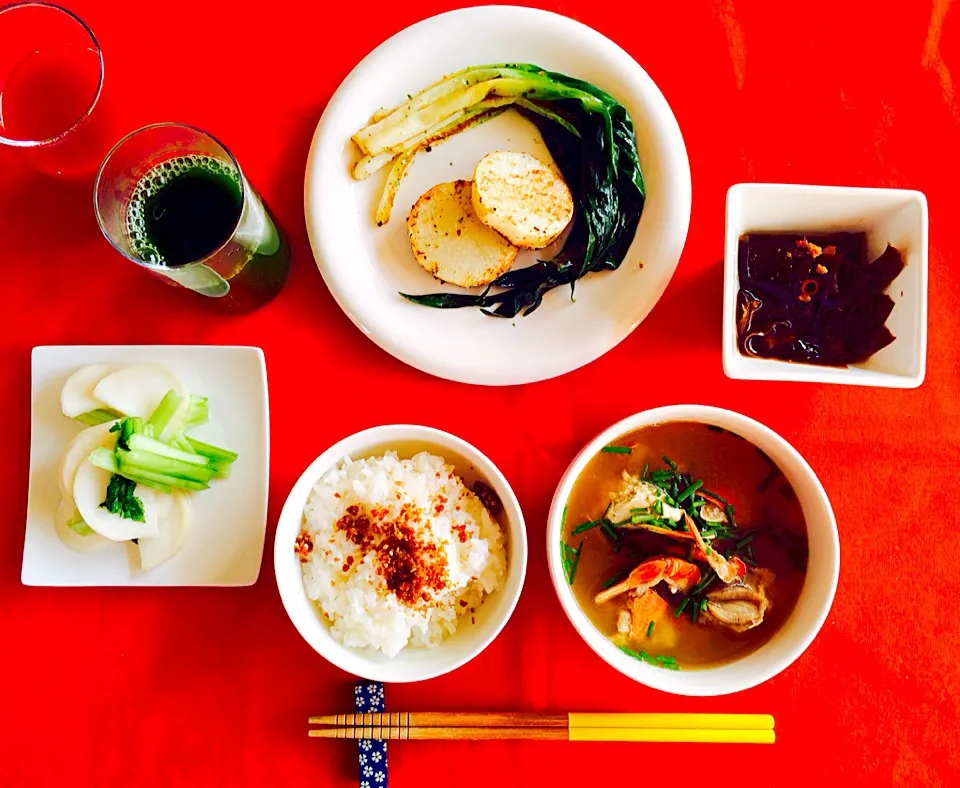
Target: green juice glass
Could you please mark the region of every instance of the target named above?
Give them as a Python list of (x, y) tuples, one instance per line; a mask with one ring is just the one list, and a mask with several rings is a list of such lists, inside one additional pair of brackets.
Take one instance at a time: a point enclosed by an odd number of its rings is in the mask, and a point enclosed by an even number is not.
[(128, 259), (170, 283), (205, 297), (211, 305), (243, 312), (261, 307), (280, 292), (290, 270), (289, 243), (228, 149), (213, 136), (197, 128), (183, 124), (165, 123), (148, 126), (126, 136), (108, 153), (99, 170), (94, 191), (95, 212), (101, 231), (114, 248)]

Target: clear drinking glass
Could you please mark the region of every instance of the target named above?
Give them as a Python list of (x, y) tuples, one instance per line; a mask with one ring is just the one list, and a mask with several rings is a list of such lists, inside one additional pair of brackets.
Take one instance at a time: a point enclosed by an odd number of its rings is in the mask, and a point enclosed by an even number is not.
[(0, 7), (0, 144), (19, 148), (35, 167), (47, 172), (66, 175), (93, 172), (108, 146), (103, 112), (95, 112), (103, 84), (103, 58), (96, 37), (74, 13), (55, 5), (37, 2), (24, 2)]
[(289, 273), (290, 257), (288, 242), (228, 149), (210, 134), (189, 125), (166, 123), (147, 126), (124, 137), (106, 156), (97, 175), (94, 193), (95, 212), (102, 232), (119, 253), (169, 282), (209, 297), (210, 301), (232, 309), (252, 309), (263, 305), (280, 291)]

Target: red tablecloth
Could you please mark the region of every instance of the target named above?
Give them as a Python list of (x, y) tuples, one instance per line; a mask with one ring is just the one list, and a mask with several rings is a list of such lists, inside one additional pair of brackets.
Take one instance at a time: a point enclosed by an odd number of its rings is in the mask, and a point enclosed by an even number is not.
[[(375, 348), (341, 313), (324, 287), (307, 244), (302, 211), (303, 166), (315, 124), (332, 91), (358, 60), (388, 35), (454, 3), (240, 3), (211, 0), (129, 3), (77, 0), (71, 6), (94, 28), (106, 53), (107, 95), (120, 108), (121, 132), (157, 120), (183, 120), (214, 131), (233, 151), (293, 239), (293, 277), (279, 298), (257, 314), (224, 318), (142, 274), (107, 248), (94, 223), (87, 185), (75, 189), (23, 172), (10, 151), (0, 151), (0, 407), (5, 427), (0, 463), (2, 602), (0, 606), (0, 783), (11, 785), (356, 785), (355, 750), (350, 744), (307, 740), (307, 714), (350, 710), (352, 678), (330, 666), (303, 642), (281, 609), (269, 557), (275, 517), (293, 480), (321, 450), (350, 432), (381, 422), (413, 421), (456, 432), (486, 452), (512, 481), (527, 515), (531, 550), (526, 586), (514, 617), (493, 645), (461, 670), (422, 685), (388, 687), (392, 709), (673, 710), (773, 712), (779, 739), (773, 747), (527, 743), (398, 743), (390, 748), (392, 786), (495, 786), (726, 783), (955, 785), (960, 767), (960, 665), (958, 528), (960, 273), (960, 225), (954, 216), (960, 172), (960, 11), (947, 0), (894, 4), (824, 0), (788, 5), (763, 0), (631, 4), (624, 10), (585, 0), (547, 4), (600, 30), (630, 51), (660, 86), (677, 115), (690, 155), (695, 193), (690, 235), (677, 273), (660, 304), (632, 336), (602, 359), (557, 381), (514, 388), (477, 388), (431, 379)], [(795, 445), (818, 472), (834, 505), (840, 528), (843, 570), (833, 611), (810, 650), (776, 680), (730, 698), (683, 700), (645, 688), (614, 672), (585, 646), (564, 617), (548, 579), (543, 538), (547, 508), (560, 474), (579, 447), (602, 428), (634, 411), (680, 401), (732, 407), (769, 425)], [(273, 432), (267, 557), (258, 584), (246, 589), (38, 589), (19, 585), (27, 481), (30, 348), (39, 344), (156, 343), (260, 344), (267, 355)], [(730, 381), (720, 367), (724, 191), (744, 180), (908, 187), (924, 190), (930, 202), (930, 332), (926, 383), (913, 391)], [(683, 365), (670, 386), (599, 386), (613, 371), (641, 360)], [(510, 415), (487, 424), (464, 415), (482, 411)], [(318, 408), (342, 391), (341, 409)]]

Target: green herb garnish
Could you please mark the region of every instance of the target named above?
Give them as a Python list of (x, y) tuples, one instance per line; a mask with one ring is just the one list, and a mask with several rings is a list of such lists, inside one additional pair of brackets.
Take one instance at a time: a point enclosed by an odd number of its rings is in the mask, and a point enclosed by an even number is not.
[(633, 658), (651, 665), (671, 670), (680, 670), (679, 665), (673, 657), (652, 655), (643, 650), (636, 651), (626, 646), (620, 645), (617, 647), (624, 653)]
[(686, 608), (690, 601), (690, 597), (685, 597), (677, 608), (675, 612), (675, 618), (679, 618), (682, 614)]
[(585, 521), (572, 530), (571, 535), (577, 535), (592, 529), (600, 525), (602, 520), (595, 520), (593, 521)]
[(136, 483), (117, 474), (113, 474), (110, 478), (106, 492), (106, 499), (98, 506), (125, 519), (129, 519), (138, 522), (145, 522), (143, 503), (134, 493)]
[(638, 514), (630, 516), (630, 524), (650, 523), (658, 521), (661, 518), (655, 514)]
[(613, 445), (604, 446), (601, 450), (602, 453), (617, 454), (630, 454), (632, 451), (631, 447)]
[(682, 502), (693, 495), (703, 484), (703, 480), (699, 480), (692, 483), (683, 490), (677, 498), (678, 503)]
[(734, 545), (737, 550), (741, 549), (750, 543), (754, 538), (755, 534), (750, 534), (739, 541)]
[(629, 575), (631, 570), (627, 569), (617, 573), (606, 580), (602, 585), (602, 589), (607, 589), (626, 579)]
[(669, 458), (665, 456), (661, 457), (667, 465), (675, 472), (678, 470), (678, 465)]
[(561, 538), (561, 562), (565, 577), (569, 585), (573, 584), (583, 545), (582, 540), (578, 548), (572, 548)]
[(701, 488), (699, 494), (705, 497), (709, 497), (714, 499), (724, 505), (728, 502), (721, 496), (707, 489)]
[(734, 515), (734, 508), (730, 505), (726, 503), (724, 510), (729, 521), (731, 529), (737, 529), (737, 524)]
[(645, 480), (649, 467), (649, 463), (646, 463), (640, 476), (641, 480)]
[(648, 625), (646, 632), (646, 638), (650, 638), (654, 629), (655, 625), (655, 621), (651, 620)]

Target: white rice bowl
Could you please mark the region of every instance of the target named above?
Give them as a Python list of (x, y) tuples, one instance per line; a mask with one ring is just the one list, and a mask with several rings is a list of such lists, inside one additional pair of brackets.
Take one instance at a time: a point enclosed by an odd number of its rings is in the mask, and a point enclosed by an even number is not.
[[(301, 555), (304, 591), (328, 622), (332, 636), (347, 647), (378, 649), (392, 659), (406, 646), (434, 648), (461, 626), (469, 626), (474, 612), (486, 596), (501, 587), (506, 575), (506, 555), (502, 528), (442, 457), (424, 452), (402, 461), (394, 451), (379, 457), (355, 460), (347, 458), (321, 478), (311, 491), (304, 509), (301, 538), (307, 535), (313, 548)], [(383, 550), (377, 551), (378, 536), (358, 545), (356, 533), (342, 526), (358, 511), (375, 515), (371, 519), (381, 523), (405, 522), (444, 572), (441, 587), (426, 585), (413, 600), (408, 592), (391, 590), (385, 577)]]

